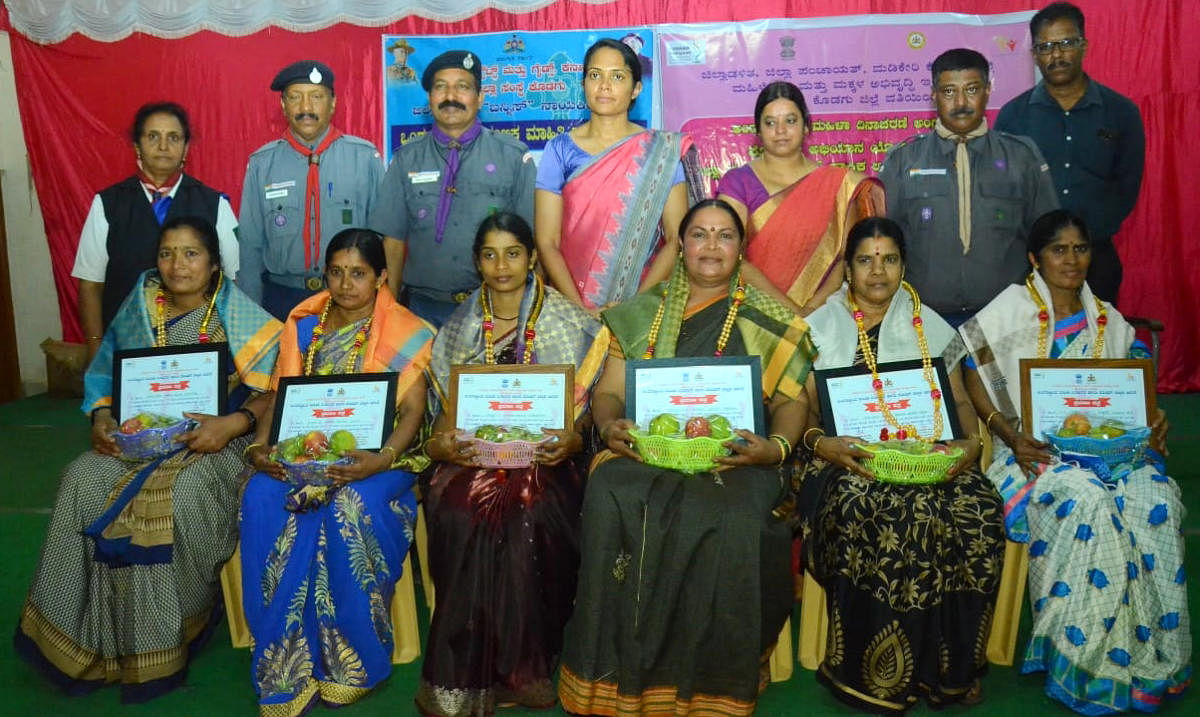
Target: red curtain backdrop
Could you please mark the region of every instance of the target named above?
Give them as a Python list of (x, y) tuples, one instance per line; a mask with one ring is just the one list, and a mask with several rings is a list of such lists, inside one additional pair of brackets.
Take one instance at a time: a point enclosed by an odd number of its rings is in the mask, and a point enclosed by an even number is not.
[[(56, 45), (41, 46), (12, 31), (12, 45), (21, 117), (35, 181), (44, 216), (66, 340), (80, 340), (75, 281), (70, 277), (79, 231), (94, 192), (132, 173), (134, 162), (127, 131), (134, 112), (143, 102), (162, 99), (178, 100), (190, 111), (194, 133), (186, 170), (229, 195), (237, 208), (248, 153), (281, 133), (285, 126), (276, 95), (267, 89), (272, 76), (285, 64), (302, 59), (320, 59), (335, 69), (338, 101), (335, 123), (345, 131), (379, 142), (382, 124), (379, 34), (436, 34), (584, 28), (667, 22), (705, 22), (853, 14), (936, 12), (997, 13), (1034, 9), (1045, 3), (1026, 0), (759, 0), (753, 4), (726, 0), (621, 0), (600, 6), (563, 0), (534, 13), (515, 16), (490, 9), (458, 23), (437, 23), (412, 16), (381, 29), (341, 25), (305, 35), (271, 28), (240, 39), (204, 31), (173, 41), (136, 34), (117, 43), (101, 43), (76, 35)], [(1140, 200), (1116, 242), (1126, 267), (1121, 302), (1123, 313), (1158, 318), (1166, 323), (1158, 388), (1165, 392), (1200, 391), (1200, 328), (1192, 318), (1200, 289), (1200, 213), (1182, 190), (1200, 185), (1200, 146), (1190, 122), (1200, 115), (1200, 43), (1196, 42), (1200, 21), (1192, 0), (1134, 3), (1121, 0), (1076, 0), (1087, 16), (1088, 53), (1085, 65), (1091, 76), (1131, 97), (1140, 106), (1147, 134), (1146, 172)], [(9, 29), (7, 14), (0, 9), (0, 27)]]

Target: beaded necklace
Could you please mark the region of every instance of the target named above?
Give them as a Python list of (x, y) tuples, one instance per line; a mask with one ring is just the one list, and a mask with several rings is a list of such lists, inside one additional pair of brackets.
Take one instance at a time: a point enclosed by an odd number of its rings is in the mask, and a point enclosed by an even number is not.
[[(1037, 289), (1033, 280), (1032, 272), (1026, 279), (1026, 285), (1032, 299), (1039, 310), (1038, 317), (1040, 327), (1039, 332), (1037, 358), (1049, 358), (1049, 337), (1051, 333), (1049, 323), (1050, 316), (1048, 308)], [(1098, 314), (1096, 321), (1097, 325), (1097, 331), (1092, 350), (1092, 359), (1099, 358), (1102, 354), (1104, 343), (1104, 335), (1107, 322), (1107, 311), (1102, 302), (1094, 296)]]
[[(155, 347), (167, 347), (166, 322), (166, 305), (168, 301), (163, 290), (163, 284), (161, 282), (156, 291), (155, 299), (156, 309), (156, 334)], [(223, 282), (223, 273), (218, 273), (218, 279), (216, 289), (208, 300), (206, 311), (198, 331), (198, 343), (209, 343), (208, 327), (215, 308), (215, 303)]]
[[(525, 343), (522, 364), (530, 364), (533, 356), (536, 334), (535, 325), (544, 304), (544, 285), (541, 277), (534, 273), (535, 291), (533, 303), (525, 325), (524, 334)], [(484, 284), (480, 291), (480, 304), (483, 316), (482, 326), (484, 335), (486, 364), (495, 365), (493, 330), (494, 324), (490, 296), (490, 289)]]
[[(908, 282), (902, 280), (901, 285), (909, 294), (913, 304), (912, 321), (921, 353), (924, 378), (930, 387), (930, 394), (933, 404), (934, 422), (932, 436), (922, 437), (914, 425), (908, 424), (901, 425), (892, 413), (884, 396), (884, 385), (878, 374), (876, 358), (870, 347), (863, 320), (864, 314), (855, 301), (852, 289), (847, 295), (851, 310), (857, 326), (859, 345), (864, 361), (872, 373), (872, 386), (876, 393), (879, 407), (887, 423), (898, 429), (894, 437), (900, 440), (910, 438), (927, 443), (932, 443), (940, 439), (944, 425), (941, 407), (942, 394), (938, 388), (920, 313), (921, 304), (918, 294)], [(887, 440), (889, 436), (886, 427), (881, 430), (880, 440)]]
[[(735, 289), (731, 297), (731, 301), (717, 341), (714, 356), (718, 357), (722, 356), (740, 307), (745, 300), (746, 290), (739, 270)], [(655, 316), (653, 320), (648, 338), (648, 344), (642, 358), (647, 360), (654, 358), (656, 343), (665, 311), (667, 296), (666, 291), (660, 302)]]
[[(320, 315), (318, 323), (313, 329), (311, 342), (306, 353), (304, 376), (312, 375), (316, 355), (323, 341), (328, 314), (333, 302), (330, 296)], [(343, 373), (353, 373), (357, 359), (365, 344), (373, 319), (373, 314), (365, 321), (356, 334), (353, 345), (347, 356), (343, 366)]]

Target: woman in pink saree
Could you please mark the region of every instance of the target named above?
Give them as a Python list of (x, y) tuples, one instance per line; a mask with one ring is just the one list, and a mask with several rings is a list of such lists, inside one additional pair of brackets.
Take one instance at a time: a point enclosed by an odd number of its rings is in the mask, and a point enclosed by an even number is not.
[(811, 129), (811, 120), (802, 92), (793, 84), (781, 81), (768, 84), (759, 94), (755, 109), (755, 124), (763, 150), (760, 157), (725, 174), (718, 186), (718, 197), (730, 203), (746, 223), (749, 240), (746, 258), (761, 269), (764, 275), (806, 316), (817, 308), (842, 284), (838, 266), (849, 228), (862, 218), (879, 215), (884, 211), (883, 186), (878, 180), (845, 168), (818, 164), (803, 154), (803, 143)]
[(535, 222), (537, 250), (551, 284), (566, 297), (592, 312), (634, 296), (642, 286), (651, 286), (667, 278), (675, 262), (675, 251), (658, 251), (665, 233), (666, 246), (676, 246), (673, 234), (688, 206), (688, 194), (681, 159), (691, 148), (691, 139), (677, 133), (649, 130), (629, 120), (629, 109), (642, 90), (640, 64), (631, 47), (606, 37), (593, 44), (585, 54), (583, 87), (591, 118), (568, 132), (558, 135), (547, 144), (539, 166), (535, 196)]

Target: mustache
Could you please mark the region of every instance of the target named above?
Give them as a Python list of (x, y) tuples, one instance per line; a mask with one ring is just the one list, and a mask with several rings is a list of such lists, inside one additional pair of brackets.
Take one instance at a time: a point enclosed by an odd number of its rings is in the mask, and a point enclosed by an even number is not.
[(1047, 69), (1050, 70), (1063, 69), (1071, 67), (1071, 63), (1066, 61), (1060, 60), (1050, 64)]
[(463, 111), (467, 111), (465, 105), (455, 100), (449, 99), (442, 101), (438, 106), (439, 109), (455, 108)]
[(302, 112), (293, 116), (294, 121), (300, 121), (306, 119), (310, 119), (314, 121), (319, 121), (319, 117), (313, 113)]
[(953, 110), (949, 113), (951, 117), (969, 117), (974, 116), (975, 112), (973, 109), (967, 108), (966, 107)]

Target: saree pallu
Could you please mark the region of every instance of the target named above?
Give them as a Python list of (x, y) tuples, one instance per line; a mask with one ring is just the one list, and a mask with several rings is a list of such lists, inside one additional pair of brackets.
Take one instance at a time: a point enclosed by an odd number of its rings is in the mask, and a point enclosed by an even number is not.
[[(580, 577), (575, 609), (566, 630), (558, 694), (565, 711), (593, 715), (752, 715), (762, 687), (762, 668), (791, 609), (790, 528), (774, 512), (784, 495), (782, 474), (778, 468), (744, 467), (691, 476), (617, 457), (593, 468), (584, 497)], [(664, 317), (662, 337), (672, 324), (678, 340), (669, 342), (671, 355), (700, 356), (712, 353), (728, 306), (719, 301), (675, 323)], [(626, 356), (635, 355), (637, 339), (624, 333), (638, 322), (625, 323), (637, 306), (606, 312)], [(812, 355), (793, 348), (796, 363), (768, 351), (762, 361), (792, 368), (788, 381), (802, 380)], [(744, 355), (756, 335), (733, 331), (724, 355)], [(764, 394), (773, 395), (784, 383), (781, 372), (764, 370)]]
[(747, 229), (748, 243), (746, 257), (778, 288), (800, 306), (808, 304), (829, 275), (840, 266), (848, 230), (860, 219), (880, 214), (884, 211), (882, 187), (878, 180), (841, 168), (829, 166), (816, 169), (792, 185), (773, 195), (750, 215)]
[[(201, 647), (220, 616), (218, 573), (235, 548), (238, 491), (244, 478), (240, 454), (250, 437), (239, 437), (217, 453), (199, 454), (182, 448), (164, 458), (136, 464), (88, 451), (71, 463), (63, 474), (46, 538), (15, 637), (16, 650), (40, 668), (49, 679), (70, 694), (81, 694), (108, 683), (121, 682), (123, 702), (143, 702), (182, 684), (190, 657)], [(215, 340), (229, 340), (238, 376), (254, 374), (257, 363), (240, 363), (238, 357), (267, 355), (273, 362), (279, 325), (256, 306), (243, 315), (239, 297), (221, 296), (209, 331)], [(146, 306), (140, 290), (124, 303), (105, 338), (111, 365), (111, 346), (128, 346), (130, 326), (149, 334), (149, 318), (134, 316)], [(204, 307), (167, 324), (167, 339), (170, 346), (195, 343)], [(112, 378), (101, 362), (88, 371), (95, 403), (108, 396)], [(243, 337), (259, 334), (270, 337), (266, 346), (250, 347)], [(258, 329), (241, 333), (236, 327), (246, 327), (260, 319)], [(240, 405), (241, 392), (235, 392), (230, 406)], [(152, 291), (158, 286), (144, 277), (145, 286)]]
[(1001, 574), (1004, 546), (1000, 500), (990, 483), (976, 469), (962, 473), (949, 483), (931, 485), (896, 485), (869, 480), (813, 458), (807, 468), (799, 497), (806, 566), (826, 591), (828, 618), (827, 649), (816, 676), (839, 699), (855, 708), (876, 713), (902, 713), (924, 696), (935, 708), (962, 700), (986, 669), (986, 646)]
[(691, 139), (680, 134), (654, 130), (648, 130), (624, 139), (595, 157), (568, 179), (562, 191), (563, 215), (560, 250), (585, 306), (594, 309), (625, 300), (635, 294), (660, 236), (660, 221), (680, 159), (691, 147)]

